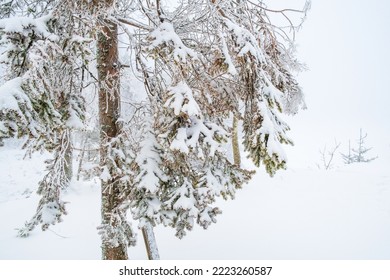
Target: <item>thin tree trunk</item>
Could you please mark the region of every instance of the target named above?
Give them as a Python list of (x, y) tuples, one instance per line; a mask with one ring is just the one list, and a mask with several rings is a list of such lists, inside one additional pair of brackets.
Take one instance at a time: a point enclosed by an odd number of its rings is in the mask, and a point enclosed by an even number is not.
[(64, 155), (65, 163), (64, 167), (64, 171), (66, 175), (69, 184), (73, 176), (73, 151), (72, 144), (71, 133), (69, 130), (65, 132), (63, 137), (67, 137), (66, 141), (67, 145), (65, 148)]
[(234, 114), (233, 121), (233, 131), (232, 144), (233, 152), (234, 164), (238, 166), (242, 165), (241, 164), (241, 159), (239, 146), (238, 133), (238, 117), (235, 115)]
[[(120, 113), (119, 75), (118, 60), (118, 48), (117, 25), (109, 20), (103, 20), (104, 25), (98, 35), (97, 49), (98, 53), (97, 58), (98, 75), (99, 83), (99, 110), (100, 132), (100, 159), (102, 167), (106, 165), (108, 154), (107, 144), (111, 141), (110, 140), (118, 135), (118, 121)], [(117, 225), (111, 225), (110, 217), (112, 212), (116, 209), (120, 202), (120, 190), (114, 178), (107, 181), (101, 181), (102, 208), (101, 211), (103, 225), (109, 225), (114, 227)], [(110, 243), (110, 240), (102, 240), (102, 251), (103, 259), (108, 260), (114, 260), (127, 259), (127, 248), (126, 244), (120, 244), (115, 247)], [(111, 176), (113, 170), (108, 170)]]
[(155, 236), (153, 231), (153, 227), (148, 221), (142, 229), (142, 231), (146, 248), (147, 253), (149, 261), (150, 260), (159, 260), (160, 258), (157, 245), (155, 238)]

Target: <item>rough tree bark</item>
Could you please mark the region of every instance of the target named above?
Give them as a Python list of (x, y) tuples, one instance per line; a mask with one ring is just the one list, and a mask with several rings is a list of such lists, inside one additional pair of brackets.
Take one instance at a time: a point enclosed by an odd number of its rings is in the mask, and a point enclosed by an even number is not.
[[(100, 133), (100, 154), (101, 166), (105, 166), (107, 161), (108, 154), (107, 145), (111, 139), (117, 136), (119, 131), (118, 122), (120, 114), (119, 74), (118, 62), (118, 50), (117, 25), (109, 20), (102, 20), (103, 25), (98, 35), (97, 46), (97, 61), (99, 85), (99, 111)], [(110, 224), (110, 215), (120, 202), (120, 190), (114, 178), (107, 181), (101, 181), (102, 203), (101, 216), (102, 214), (102, 224)], [(120, 244), (115, 248), (108, 242), (103, 240), (102, 249), (103, 260), (120, 260), (127, 259), (127, 248), (126, 244)]]

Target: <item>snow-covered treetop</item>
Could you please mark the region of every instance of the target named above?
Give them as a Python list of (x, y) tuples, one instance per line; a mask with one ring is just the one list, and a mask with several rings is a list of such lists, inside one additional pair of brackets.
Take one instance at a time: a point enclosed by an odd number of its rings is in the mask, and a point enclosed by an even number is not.
[(27, 35), (26, 30), (30, 30), (34, 32), (36, 36), (48, 37), (53, 34), (48, 30), (48, 23), (52, 17), (50, 14), (39, 18), (25, 17), (14, 17), (10, 18), (0, 19), (0, 29), (5, 33), (19, 33)]
[(168, 22), (163, 22), (150, 34), (151, 42), (149, 45), (149, 50), (153, 50), (158, 47), (162, 46), (164, 47), (171, 46), (173, 49), (172, 55), (175, 61), (181, 62), (185, 62), (189, 58), (193, 59), (197, 57), (195, 51), (185, 46), (179, 36), (175, 33), (174, 28), (172, 24)]

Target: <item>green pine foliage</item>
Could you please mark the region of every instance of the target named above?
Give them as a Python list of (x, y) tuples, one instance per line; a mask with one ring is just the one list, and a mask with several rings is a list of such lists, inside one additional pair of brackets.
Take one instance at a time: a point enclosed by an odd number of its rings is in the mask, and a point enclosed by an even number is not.
[[(37, 1), (37, 5), (17, 10), (15, 1), (7, 1), (0, 11), (0, 16), (26, 15), (30, 17), (11, 19), (19, 24), (17, 28), (9, 26), (5, 20), (0, 20), (0, 45), (5, 49), (0, 60), (7, 65), (7, 83), (19, 83), (9, 91), (9, 86), (1, 88), (13, 99), (15, 106), (0, 107), (0, 137), (27, 137), (30, 151), (45, 149), (53, 152), (53, 159), (48, 166), (50, 170), (40, 184), (39, 193), (42, 197), (36, 214), (20, 235), (25, 235), (40, 223), (45, 230), (50, 224), (60, 221), (66, 206), (61, 200), (61, 190), (69, 184), (70, 178), (65, 168), (69, 162), (65, 153), (72, 150), (71, 134), (74, 130), (83, 128), (87, 109), (83, 94), (88, 78), (99, 89), (119, 86), (121, 80), (100, 69), (92, 69), (94, 59), (111, 54), (94, 48), (98, 36), (103, 41), (100, 30), (109, 22), (127, 36), (127, 55), (132, 73), (123, 71), (124, 66), (119, 60), (109, 67), (122, 70), (122, 78), (130, 73), (145, 85), (143, 100), (127, 115), (123, 114), (116, 125), (117, 135), (100, 145), (106, 156), (101, 161), (100, 178), (106, 187), (104, 194), (115, 193), (120, 203), (109, 213), (104, 213), (111, 220), (98, 228), (104, 243), (114, 247), (135, 244), (135, 233), (125, 215), (129, 211), (140, 226), (162, 224), (173, 228), (180, 239), (197, 224), (205, 229), (216, 221), (216, 216), (222, 212), (217, 206), (218, 198), (229, 199), (251, 179), (253, 172), (233, 162), (231, 147), (233, 126), (231, 119), (233, 115), (240, 121), (239, 130), (246, 153), (256, 166), (264, 165), (266, 171), (272, 176), (277, 170), (286, 168), (287, 158), (283, 151), (283, 145), (293, 144), (287, 135), (290, 128), (283, 120), (283, 114), (294, 114), (305, 107), (302, 91), (292, 73), (303, 68), (295, 58), (293, 41), (283, 28), (275, 27), (270, 21), (267, 8), (263, 2), (197, 0), (184, 2), (175, 9), (165, 9), (161, 1), (104, 1), (105, 6), (97, 1)], [(51, 212), (51, 220), (42, 217)], [(110, 34), (110, 39), (118, 39), (116, 34)], [(102, 80), (94, 80), (97, 72)], [(290, 25), (295, 32), (297, 26)]]

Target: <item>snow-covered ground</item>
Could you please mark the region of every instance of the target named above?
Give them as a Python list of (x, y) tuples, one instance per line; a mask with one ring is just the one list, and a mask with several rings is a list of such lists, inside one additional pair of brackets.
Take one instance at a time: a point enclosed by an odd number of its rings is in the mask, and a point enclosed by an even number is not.
[[(299, 79), (306, 95), (308, 110), (303, 111), (288, 122), (292, 128), (290, 135), (296, 143), (295, 147), (286, 149), (287, 155), (290, 159), (287, 171), (279, 171), (274, 178), (269, 178), (261, 168), (250, 184), (237, 193), (236, 200), (221, 203), (223, 214), (218, 217), (218, 222), (205, 231), (197, 227), (182, 240), (175, 239), (173, 230), (160, 227), (155, 230), (161, 259), (390, 259), (390, 142), (388, 78), (388, 66), (390, 62), (389, 1), (375, 0), (368, 5), (356, 5), (356, 1), (349, 0), (343, 1), (313, 1), (312, 8), (302, 30), (297, 34), (299, 59), (308, 64), (309, 71), (300, 74)], [(100, 241), (96, 228), (100, 222), (100, 193), (98, 180), (87, 182), (74, 182), (63, 199), (70, 202), (67, 207), (69, 213), (62, 222), (44, 233), (38, 228), (27, 239), (17, 238), (15, 229), (23, 226), (24, 222), (32, 217), (40, 197), (36, 196), (37, 183), (45, 173), (43, 160), (49, 155), (36, 154), (24, 160), (24, 152), (19, 149), (20, 143), (6, 140), (6, 147), (0, 147), (0, 259), (100, 259)], [(374, 147), (371, 156), (379, 155), (379, 159), (367, 164), (344, 165), (340, 161), (339, 152), (346, 152), (349, 139), (353, 144), (361, 127), (368, 133), (368, 147)], [(335, 138), (342, 143), (333, 169), (327, 171), (318, 169), (316, 164), (321, 162), (318, 150), (326, 146), (331, 149)], [(301, 0), (272, 1), (272, 9), (302, 7), (305, 1)], [(128, 249), (131, 259), (147, 259), (140, 233), (137, 247)]]
[[(390, 259), (390, 175), (389, 171), (390, 149), (386, 153), (372, 163), (364, 164), (340, 165), (331, 170), (319, 170), (314, 164), (310, 167), (291, 167), (286, 171), (281, 171), (273, 178), (269, 178), (261, 168), (250, 184), (238, 193), (235, 201), (221, 202), (223, 214), (219, 216), (218, 221), (207, 230), (196, 228), (180, 241), (174, 235), (174, 231), (160, 226), (155, 230), (161, 259)], [(0, 259), (100, 259), (100, 241), (96, 228), (100, 222), (100, 202), (98, 181), (82, 182), (74, 182), (63, 198), (68, 202), (68, 213), (63, 222), (43, 232), (38, 228), (27, 238), (17, 238), (15, 229), (22, 226), (34, 213), (39, 197), (35, 194), (37, 183), (44, 174), (44, 159), (48, 156), (36, 154), (31, 158), (23, 160), (24, 152), (20, 150), (17, 143), (8, 141), (5, 147), (0, 147)], [(128, 250), (131, 259), (147, 259), (141, 234), (139, 233), (137, 246)]]

